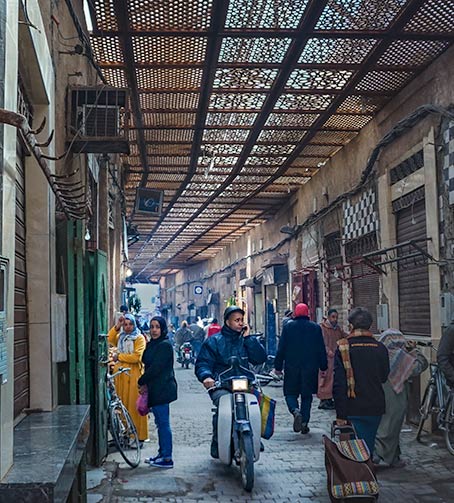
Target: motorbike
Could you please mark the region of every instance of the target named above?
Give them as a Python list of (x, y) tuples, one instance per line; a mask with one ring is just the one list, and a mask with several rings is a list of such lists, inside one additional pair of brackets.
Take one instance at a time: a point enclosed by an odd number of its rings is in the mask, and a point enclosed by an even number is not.
[(193, 350), (192, 346), (190, 342), (185, 342), (180, 346), (179, 351), (179, 356), (177, 360), (181, 365), (184, 368), (188, 369), (190, 364), (195, 362), (194, 361), (194, 357)]
[(221, 396), (219, 402), (218, 411), (217, 434), (219, 458), (222, 463), (230, 466), (233, 460), (239, 466), (243, 488), (249, 492), (253, 489), (254, 481), (254, 463), (260, 458), (261, 414), (256, 396), (249, 391), (256, 382), (254, 373), (241, 365), (238, 357), (231, 357), (229, 360), (230, 368), (220, 374), (212, 390), (225, 389), (231, 393)]

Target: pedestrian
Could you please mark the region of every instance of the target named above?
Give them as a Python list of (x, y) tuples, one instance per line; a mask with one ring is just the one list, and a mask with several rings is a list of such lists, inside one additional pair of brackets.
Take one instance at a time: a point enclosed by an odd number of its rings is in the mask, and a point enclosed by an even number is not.
[(211, 323), (208, 327), (207, 334), (207, 338), (208, 338), (215, 334), (220, 332), (222, 327), (219, 324), (217, 318), (213, 318), (213, 319)]
[(202, 327), (201, 327), (196, 323), (192, 323), (189, 327), (190, 331), (192, 332), (192, 336), (191, 343), (195, 359), (197, 357), (201, 348), (203, 342), (205, 338), (205, 333)]
[(400, 458), (401, 451), (399, 439), (401, 430), (407, 410), (409, 387), (409, 381), (423, 372), (428, 366), (428, 360), (415, 348), (415, 344), (407, 341), (400, 331), (392, 328), (383, 332), (379, 340), (384, 344), (388, 351), (390, 366), (390, 371), (387, 382), (383, 385), (385, 397), (386, 411), (382, 418), (376, 435), (374, 460), (375, 464), (383, 464), (390, 467), (401, 467), (405, 464)]
[(318, 387), (318, 391), (317, 395), (320, 400), (319, 409), (332, 410), (335, 408), (334, 404), (332, 387), (333, 389), (334, 367), (334, 355), (337, 348), (337, 341), (347, 336), (338, 323), (338, 311), (335, 309), (328, 309), (327, 318), (321, 323), (321, 327), (328, 360), (328, 367), (327, 372), (319, 375)]
[(141, 393), (148, 391), (148, 406), (153, 415), (158, 432), (159, 449), (157, 455), (146, 460), (152, 467), (167, 468), (173, 468), (174, 464), (172, 456), (173, 447), (170, 420), (170, 409), (169, 404), (177, 399), (177, 385), (173, 368), (174, 359), (172, 346), (167, 336), (167, 325), (165, 319), (160, 316), (153, 316), (150, 321), (150, 330), (151, 340), (147, 345), (142, 358), (145, 368), (145, 372), (138, 381)]
[[(239, 357), (242, 365), (248, 368), (248, 364), (258, 365), (267, 360), (266, 351), (256, 338), (250, 336), (249, 328), (244, 322), (245, 313), (239, 306), (228, 306), (224, 313), (224, 324), (220, 332), (206, 339), (202, 346), (195, 365), (195, 375), (207, 390), (214, 388), (216, 380), (220, 373), (230, 368), (229, 358), (233, 356)], [(218, 408), (220, 397), (230, 392), (221, 388), (209, 391), (210, 397), (215, 407), (213, 418), (213, 432), (210, 453), (213, 458), (218, 458), (217, 427)]]
[(350, 421), (354, 428), (358, 437), (366, 442), (372, 457), (373, 454), (376, 434), (382, 416), (385, 412), (385, 398), (382, 385), (386, 382), (389, 372), (389, 360), (387, 348), (380, 342), (376, 340), (370, 330), (373, 320), (372, 316), (365, 308), (357, 307), (350, 312), (348, 319), (351, 331), (347, 337), (338, 341), (338, 348), (335, 353), (333, 394), (337, 416), (336, 424), (343, 425)]
[(140, 443), (148, 438), (148, 418), (138, 414), (136, 407), (136, 401), (138, 397), (137, 382), (143, 372), (142, 356), (145, 349), (146, 343), (145, 339), (138, 329), (133, 315), (129, 314), (121, 315), (116, 324), (112, 327), (108, 333), (108, 342), (116, 348), (112, 355), (114, 366), (111, 372), (116, 372), (119, 367), (129, 367), (131, 371), (119, 374), (115, 379), (115, 384), (116, 390), (120, 398), (127, 409), (136, 427)]
[(293, 313), (291, 309), (287, 309), (284, 313), (284, 317), (282, 319), (282, 328), (290, 321), (293, 319)]
[(170, 342), (172, 346), (174, 346), (175, 332), (175, 328), (173, 324), (171, 322), (168, 326), (168, 335), (167, 333)]
[[(327, 357), (320, 326), (309, 319), (309, 310), (306, 304), (300, 303), (295, 307), (293, 320), (288, 322), (283, 328), (274, 364), (274, 371), (277, 375), (281, 375), (284, 368), (284, 379), (283, 390), (288, 409), (293, 416), (293, 431), (306, 434), (310, 431), (308, 426), (312, 401), (312, 397), (317, 391), (319, 370), (323, 372), (327, 370)], [(297, 402), (301, 395), (301, 405)]]

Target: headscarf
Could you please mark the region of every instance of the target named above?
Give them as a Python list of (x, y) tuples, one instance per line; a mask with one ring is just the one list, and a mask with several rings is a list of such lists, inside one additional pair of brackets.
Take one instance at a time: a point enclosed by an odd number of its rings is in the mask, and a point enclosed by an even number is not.
[(168, 332), (167, 324), (165, 319), (163, 317), (159, 316), (155, 316), (150, 319), (150, 326), (151, 328), (151, 323), (152, 321), (156, 321), (159, 323), (161, 331), (161, 333), (160, 337), (166, 336)]
[(406, 341), (403, 335), (399, 330), (391, 328), (383, 332), (379, 340), (384, 344), (388, 351), (390, 364), (390, 372), (388, 378), (388, 380), (393, 389), (397, 393), (401, 393), (404, 388), (405, 383), (411, 376), (416, 360), (416, 356), (410, 353), (406, 349)]
[(133, 315), (129, 314), (125, 314), (123, 318), (130, 320), (133, 324), (133, 329), (131, 333), (127, 333), (123, 330), (121, 331), (120, 336), (118, 342), (118, 349), (119, 353), (126, 353), (130, 354), (134, 352), (134, 342), (141, 334), (137, 327), (136, 321)]

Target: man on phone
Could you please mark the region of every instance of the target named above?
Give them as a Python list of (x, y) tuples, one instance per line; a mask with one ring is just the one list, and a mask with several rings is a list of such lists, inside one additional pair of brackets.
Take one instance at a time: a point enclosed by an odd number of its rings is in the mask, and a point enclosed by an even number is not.
[(249, 327), (244, 322), (245, 313), (239, 306), (228, 306), (224, 313), (224, 324), (220, 332), (206, 339), (201, 348), (195, 364), (195, 373), (198, 379), (209, 392), (216, 409), (213, 418), (213, 437), (211, 445), (211, 454), (212, 458), (218, 458), (217, 431), (217, 409), (220, 397), (228, 393), (228, 390), (213, 389), (220, 373), (230, 368), (229, 360), (233, 355), (240, 358), (240, 364), (248, 368), (248, 364), (257, 365), (266, 361), (267, 357), (265, 350), (256, 337), (250, 337)]

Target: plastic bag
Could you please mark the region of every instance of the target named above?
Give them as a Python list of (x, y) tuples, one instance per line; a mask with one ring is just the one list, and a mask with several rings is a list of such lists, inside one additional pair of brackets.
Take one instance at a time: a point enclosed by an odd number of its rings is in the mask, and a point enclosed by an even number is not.
[(148, 400), (148, 392), (146, 391), (143, 393), (139, 393), (138, 397), (136, 401), (136, 408), (138, 412), (141, 416), (145, 416), (149, 413)]

